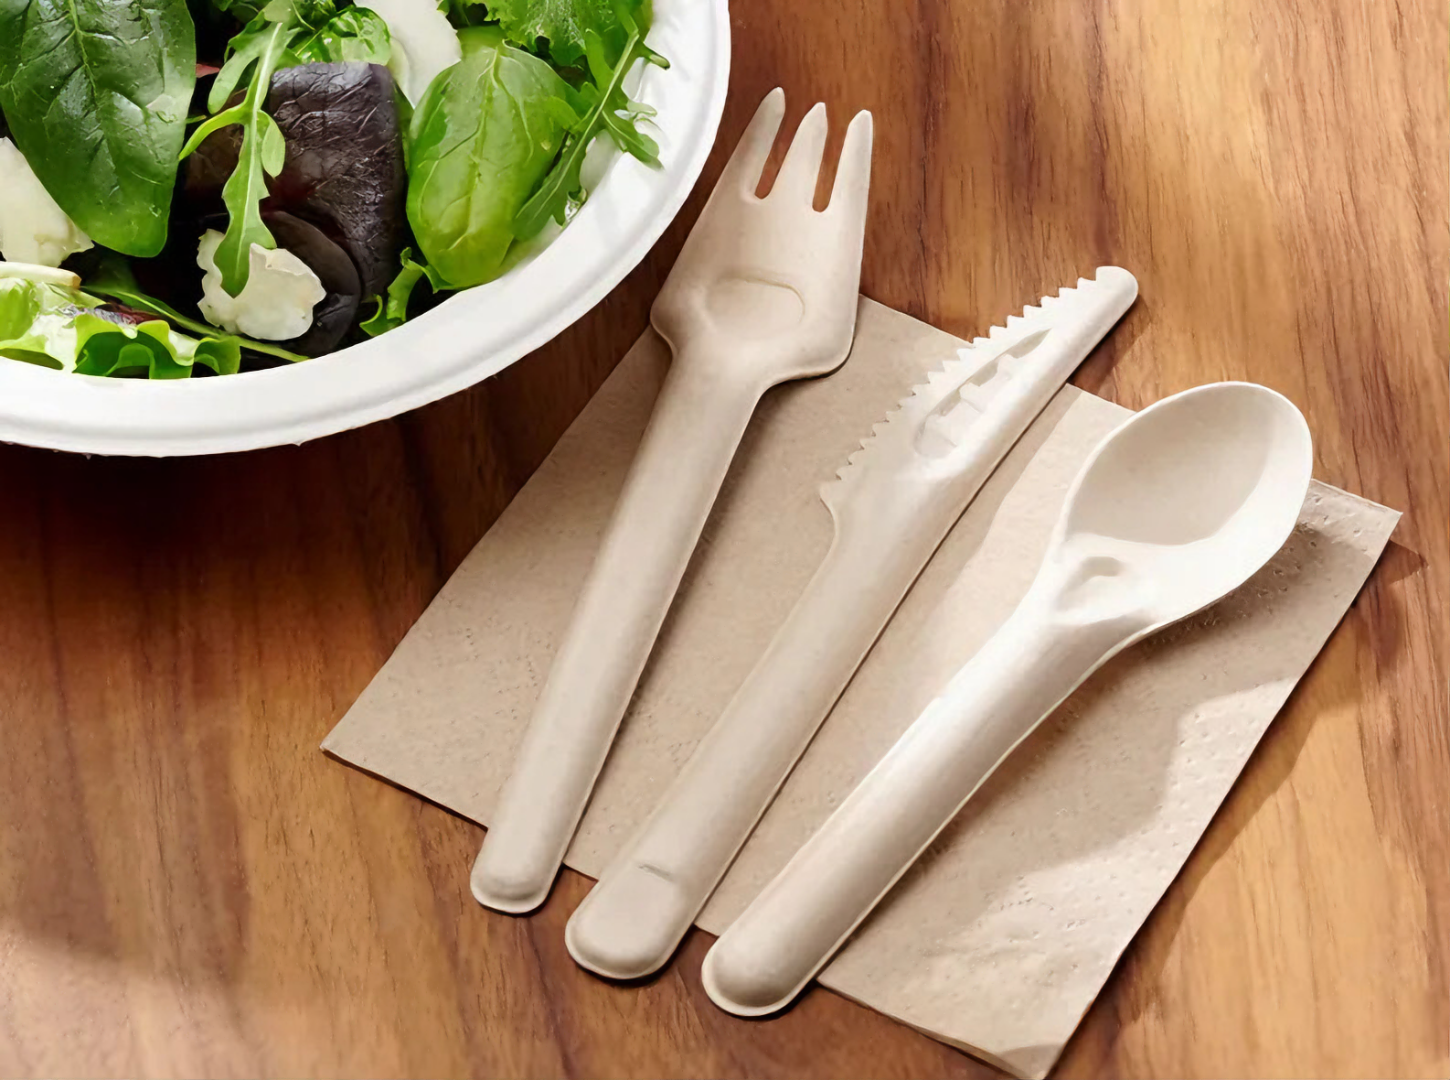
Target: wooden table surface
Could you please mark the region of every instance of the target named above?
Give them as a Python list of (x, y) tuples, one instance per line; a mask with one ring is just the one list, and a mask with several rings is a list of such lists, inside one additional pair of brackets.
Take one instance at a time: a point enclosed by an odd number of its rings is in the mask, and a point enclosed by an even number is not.
[(839, 122), (858, 107), (876, 112), (878, 143), (862, 291), (963, 336), (1105, 262), (1136, 272), (1142, 299), (1078, 376), (1081, 385), (1134, 408), (1202, 381), (1240, 377), (1276, 386), (1303, 407), (1317, 440), (1316, 476), (1407, 512), (1371, 582), (1272, 728), (1186, 868), (1126, 956), (1061, 1061), (1062, 1076), (1445, 1075), (1450, 834), (1447, 818), (1448, 403), (1447, 10), (1439, 0), (1303, 0), (825, 3), (734, 0), (734, 73), (719, 146), (682, 217), (629, 280), (564, 336), (485, 385), (398, 419), (301, 447), (189, 461), (95, 460), (6, 446), (0, 457), (0, 1074), (56, 1076), (977, 1076), (990, 1069), (820, 989), (778, 1020), (739, 1022), (708, 1005), (697, 980), (707, 938), (695, 933), (677, 964), (643, 989), (613, 988), (578, 971), (564, 952), (561, 929), (588, 882), (568, 873), (541, 915), (524, 921), (483, 912), (467, 893), (479, 828), (323, 757), (315, 747), (645, 325), (648, 306), (754, 102), (780, 82), (794, 120), (819, 96)]

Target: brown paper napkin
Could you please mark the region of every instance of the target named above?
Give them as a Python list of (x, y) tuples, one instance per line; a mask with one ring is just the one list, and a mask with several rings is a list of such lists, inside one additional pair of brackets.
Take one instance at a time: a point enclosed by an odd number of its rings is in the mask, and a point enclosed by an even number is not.
[[(1045, 1075), (1131, 939), (1183, 864), (1267, 726), (1362, 586), (1399, 517), (1392, 511), (1316, 482), (1291, 540), (1273, 563), (1223, 604), (1119, 656), (1084, 685), (1002, 767), (820, 977), (827, 986), (1025, 1076)], [(322, 745), (327, 751), (486, 825), (669, 360), (660, 340), (644, 335)], [(815, 493), (897, 399), (963, 342), (899, 313), (863, 300), (853, 356), (839, 373), (768, 394), (746, 438), (566, 861), (593, 876), (605, 866), (723, 708), (787, 613), (830, 543), (832, 522)], [(1070, 481), (1092, 448), (1128, 411), (1071, 387), (1060, 393), (997, 470), (922, 575), (698, 922), (716, 934), (730, 922), (1013, 608), (1032, 578)]]

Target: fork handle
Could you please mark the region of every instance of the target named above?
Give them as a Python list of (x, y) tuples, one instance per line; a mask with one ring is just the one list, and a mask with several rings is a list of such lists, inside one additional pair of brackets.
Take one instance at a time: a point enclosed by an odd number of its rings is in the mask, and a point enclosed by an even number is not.
[(520, 914), (537, 908), (547, 896), (691, 556), (762, 390), (731, 376), (729, 362), (701, 362), (701, 356), (677, 355), (664, 381), (652, 415), (505, 786), (471, 875), (472, 892), (483, 906)]

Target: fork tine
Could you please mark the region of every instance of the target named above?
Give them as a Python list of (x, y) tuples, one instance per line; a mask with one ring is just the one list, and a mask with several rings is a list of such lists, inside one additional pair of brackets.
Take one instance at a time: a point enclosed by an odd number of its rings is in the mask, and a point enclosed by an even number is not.
[(864, 217), (868, 199), (874, 130), (872, 114), (864, 109), (852, 119), (846, 133), (827, 212), (856, 214)]
[(720, 182), (722, 186), (728, 181), (737, 185), (747, 194), (753, 195), (759, 183), (763, 169), (775, 141), (785, 110), (784, 90), (778, 87), (768, 93), (761, 102), (725, 167)]
[(801, 197), (808, 203), (813, 202), (828, 131), (827, 112), (824, 102), (817, 102), (801, 121), (771, 190), (772, 195), (778, 192), (794, 197)]

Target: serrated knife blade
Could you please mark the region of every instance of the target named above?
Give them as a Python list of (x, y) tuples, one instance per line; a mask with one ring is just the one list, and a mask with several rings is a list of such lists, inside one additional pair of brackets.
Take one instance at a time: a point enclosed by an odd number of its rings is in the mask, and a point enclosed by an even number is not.
[(996, 326), (913, 388), (872, 432), (820, 493), (836, 525), (831, 548), (766, 651), (646, 821), (576, 911), (565, 930), (569, 951), (582, 967), (611, 978), (637, 978), (655, 971), (667, 961), (916, 578), (997, 464), (1137, 296), (1137, 282), (1125, 269), (1102, 266), (1093, 280), (1085, 279)]

